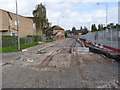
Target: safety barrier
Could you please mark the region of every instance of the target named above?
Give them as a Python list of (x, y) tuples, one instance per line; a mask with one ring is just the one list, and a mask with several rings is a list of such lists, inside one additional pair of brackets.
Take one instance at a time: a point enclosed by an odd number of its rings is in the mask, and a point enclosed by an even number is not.
[(116, 28), (112, 29), (108, 29), (100, 31), (92, 32), (89, 33), (85, 35), (81, 35), (80, 37), (81, 39), (85, 39), (87, 43), (92, 44), (101, 48), (105, 48), (116, 51), (116, 52), (120, 52), (120, 28)]

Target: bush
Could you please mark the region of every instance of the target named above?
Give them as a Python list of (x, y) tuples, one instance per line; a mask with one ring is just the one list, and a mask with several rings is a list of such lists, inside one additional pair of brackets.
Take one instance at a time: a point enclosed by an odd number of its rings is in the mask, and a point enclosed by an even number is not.
[(17, 40), (17, 36), (11, 36), (5, 35), (7, 36), (2, 36), (2, 47), (15, 46), (16, 46)]
[(67, 32), (65, 32), (65, 38), (67, 38)]
[(37, 35), (29, 35), (26, 37), (32, 37), (33, 38), (33, 42), (37, 42), (42, 40), (41, 36)]
[(25, 44), (25, 38), (20, 38), (20, 44)]
[[(16, 46), (17, 44), (17, 36), (11, 36), (5, 35), (7, 36), (2, 36), (2, 47)], [(29, 35), (26, 37), (20, 38), (20, 44), (25, 44), (35, 42), (41, 41), (41, 36), (37, 35)]]

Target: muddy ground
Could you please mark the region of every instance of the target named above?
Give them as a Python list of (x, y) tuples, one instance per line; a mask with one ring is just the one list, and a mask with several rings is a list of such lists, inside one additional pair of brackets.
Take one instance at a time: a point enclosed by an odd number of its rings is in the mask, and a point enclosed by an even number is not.
[[(66, 38), (68, 39), (63, 40), (59, 40), (41, 45), (36, 46), (32, 48), (28, 48), (26, 52), (22, 52), (17, 58), (9, 60), (10, 61), (6, 64), (2, 66), (3, 71), (2, 72), (2, 83), (3, 88), (117, 88), (119, 87), (118, 74), (118, 67), (119, 63), (112, 59), (106, 57), (102, 55), (96, 54), (88, 51), (84, 52), (85, 51), (75, 53), (73, 54), (70, 53), (71, 47), (74, 41), (74, 39)], [(82, 44), (78, 43), (77, 42), (76, 47), (80, 47), (81, 45)], [(51, 44), (52, 46), (47, 48), (47, 46), (50, 46)], [(43, 48), (46, 47), (45, 49), (40, 49)], [(3, 58), (3, 62), (5, 61)]]

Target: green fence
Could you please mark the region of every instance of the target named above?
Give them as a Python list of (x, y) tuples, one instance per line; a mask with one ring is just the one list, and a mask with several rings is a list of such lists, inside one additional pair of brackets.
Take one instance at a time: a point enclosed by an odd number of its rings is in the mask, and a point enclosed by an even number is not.
[[(2, 47), (16, 46), (17, 44), (17, 36), (2, 36)], [(35, 42), (41, 41), (41, 36), (35, 35), (29, 35), (23, 38), (20, 38), (20, 44), (25, 44)]]

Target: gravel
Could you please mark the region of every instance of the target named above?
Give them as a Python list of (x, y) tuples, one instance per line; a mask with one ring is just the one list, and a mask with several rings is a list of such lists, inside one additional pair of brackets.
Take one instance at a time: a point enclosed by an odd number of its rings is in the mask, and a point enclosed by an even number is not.
[[(3, 71), (2, 74), (2, 78), (3, 88), (51, 88), (118, 88), (120, 84), (118, 80), (118, 67), (119, 63), (114, 61), (113, 63), (113, 60), (98, 54), (93, 53), (88, 51), (86, 52), (82, 52), (71, 54), (70, 51), (72, 44), (75, 40), (73, 39), (68, 38), (64, 40), (59, 40), (51, 43), (39, 46), (39, 45), (29, 49), (21, 55), (19, 56), (21, 57), (16, 59), (12, 64), (10, 63), (3, 66), (2, 67)], [(55, 44), (55, 46), (50, 47), (43, 49), (45, 50), (41, 51), (46, 53), (35, 53), (41, 48), (43, 48), (48, 46), (51, 44)], [(32, 61), (30, 62), (26, 61), (28, 60)]]

